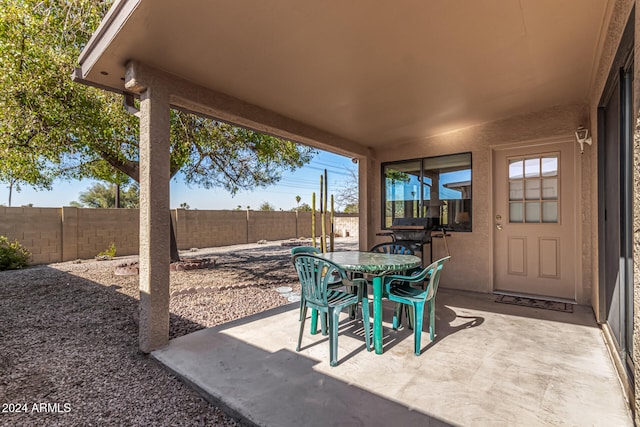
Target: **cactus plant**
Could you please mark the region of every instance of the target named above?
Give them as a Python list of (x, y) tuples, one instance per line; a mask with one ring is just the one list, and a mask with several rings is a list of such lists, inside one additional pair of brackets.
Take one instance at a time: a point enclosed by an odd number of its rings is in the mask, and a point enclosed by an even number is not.
[(334, 224), (335, 220), (334, 203), (334, 197), (335, 196), (331, 195), (330, 212), (330, 233), (329, 237), (330, 243), (330, 251), (333, 252), (334, 250)]
[(320, 205), (321, 225), (321, 229), (320, 246), (322, 253), (327, 253), (326, 240), (326, 221), (325, 217), (326, 207), (326, 197), (325, 188), (326, 182), (323, 181), (323, 174), (320, 177)]
[[(320, 175), (320, 186), (319, 211), (321, 224), (320, 225), (320, 238), (319, 247), (322, 253), (334, 250), (334, 238), (333, 234), (334, 224), (334, 198), (331, 194), (331, 206), (329, 239), (330, 241), (330, 248), (327, 247), (327, 221), (326, 216), (328, 212), (328, 208), (327, 208), (329, 196), (328, 191), (328, 176), (326, 168), (323, 175)], [(313, 247), (317, 247), (316, 242), (316, 193), (312, 192), (312, 231)]]
[(312, 194), (312, 221), (311, 230), (313, 245), (313, 247), (316, 247), (316, 211), (315, 207), (316, 199), (316, 194), (314, 191)]

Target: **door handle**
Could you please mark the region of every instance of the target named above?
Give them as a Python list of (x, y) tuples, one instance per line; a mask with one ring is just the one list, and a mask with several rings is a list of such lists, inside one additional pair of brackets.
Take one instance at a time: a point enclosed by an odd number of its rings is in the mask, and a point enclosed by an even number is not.
[(497, 230), (502, 230), (502, 228), (503, 228), (501, 224), (497, 224), (496, 227)]

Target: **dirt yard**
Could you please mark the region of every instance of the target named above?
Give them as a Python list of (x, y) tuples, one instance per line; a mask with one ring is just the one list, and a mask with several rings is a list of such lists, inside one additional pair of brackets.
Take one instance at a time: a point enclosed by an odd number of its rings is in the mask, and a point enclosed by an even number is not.
[[(114, 275), (116, 265), (136, 261), (136, 257), (121, 257), (110, 261), (89, 260), (30, 267), (23, 270), (0, 272), (0, 425), (14, 426), (59, 425), (152, 425), (156, 426), (199, 425), (233, 426), (237, 422), (206, 401), (162, 368), (156, 361), (138, 351), (137, 335), (138, 277)], [(269, 242), (263, 245), (252, 244), (181, 252), (182, 257), (213, 258), (216, 266), (208, 269), (171, 272), (170, 338), (240, 318), (288, 303), (275, 289), (284, 285), (300, 290), (289, 256), (290, 247), (281, 246), (281, 242)], [(336, 249), (355, 249), (358, 241), (352, 237), (336, 240)]]

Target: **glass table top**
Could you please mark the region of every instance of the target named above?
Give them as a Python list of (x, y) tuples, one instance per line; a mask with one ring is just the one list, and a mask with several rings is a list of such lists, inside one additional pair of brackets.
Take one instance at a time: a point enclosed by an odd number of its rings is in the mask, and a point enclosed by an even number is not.
[(348, 270), (353, 271), (372, 273), (399, 271), (404, 271), (419, 266), (422, 260), (419, 257), (412, 255), (390, 254), (354, 251), (345, 251), (341, 252), (331, 252), (323, 254), (317, 254), (318, 257), (322, 257), (339, 265)]

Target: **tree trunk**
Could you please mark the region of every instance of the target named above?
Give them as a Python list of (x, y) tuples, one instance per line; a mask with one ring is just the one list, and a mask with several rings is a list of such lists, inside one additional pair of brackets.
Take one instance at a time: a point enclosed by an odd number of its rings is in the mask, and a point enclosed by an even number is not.
[(175, 231), (171, 214), (170, 215), (170, 254), (171, 262), (179, 262), (180, 260), (179, 254), (178, 252), (177, 241)]
[(121, 208), (120, 197), (120, 193), (121, 187), (120, 189), (120, 184), (116, 184), (115, 199), (115, 208)]

